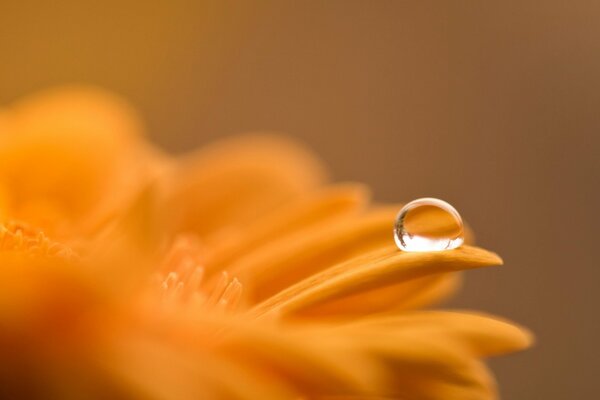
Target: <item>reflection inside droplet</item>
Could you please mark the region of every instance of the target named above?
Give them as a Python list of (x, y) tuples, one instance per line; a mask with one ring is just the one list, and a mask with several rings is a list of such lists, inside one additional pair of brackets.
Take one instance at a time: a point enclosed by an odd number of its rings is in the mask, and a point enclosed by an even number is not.
[(460, 215), (453, 206), (442, 200), (431, 198), (421, 198), (406, 204), (400, 211), (397, 217), (394, 229), (394, 236), (397, 246), (404, 251), (417, 252), (438, 251), (454, 249), (462, 245), (464, 241), (463, 223)]

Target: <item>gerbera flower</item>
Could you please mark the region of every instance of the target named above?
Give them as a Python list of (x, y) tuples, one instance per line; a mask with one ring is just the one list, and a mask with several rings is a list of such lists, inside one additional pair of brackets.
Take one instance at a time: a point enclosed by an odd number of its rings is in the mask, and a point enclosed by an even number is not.
[(0, 398), (246, 399), (375, 398), (424, 399), (495, 399), (495, 382), (481, 359), (526, 348), (532, 340), (526, 330), (496, 318), (473, 313), (425, 310), (453, 292), (460, 279), (457, 271), (502, 264), (498, 255), (467, 244), (452, 251), (410, 253), (397, 250), (390, 230), (400, 205), (372, 205), (366, 186), (351, 183), (328, 184), (323, 166), (307, 150), (283, 137), (256, 135), (226, 140), (184, 157), (172, 158), (151, 147), (143, 138), (141, 125), (125, 102), (96, 89), (68, 88), (42, 93), (6, 108), (0, 117)]

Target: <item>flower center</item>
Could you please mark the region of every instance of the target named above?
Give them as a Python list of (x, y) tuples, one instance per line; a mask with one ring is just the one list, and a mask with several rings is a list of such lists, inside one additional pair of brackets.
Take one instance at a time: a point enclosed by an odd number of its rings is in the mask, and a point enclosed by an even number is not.
[(15, 221), (0, 223), (0, 252), (14, 252), (23, 253), (30, 256), (56, 257), (67, 258), (72, 256), (73, 252), (69, 247), (51, 240), (40, 230), (21, 222)]
[(205, 270), (199, 244), (195, 238), (181, 234), (174, 242), (164, 261), (161, 271), (155, 276), (154, 290), (158, 291), (162, 304), (186, 306), (192, 309), (207, 308), (228, 311), (234, 310), (239, 304), (242, 288), (241, 284), (235, 277), (231, 277), (224, 270), (216, 279), (212, 279), (207, 282), (204, 278)]

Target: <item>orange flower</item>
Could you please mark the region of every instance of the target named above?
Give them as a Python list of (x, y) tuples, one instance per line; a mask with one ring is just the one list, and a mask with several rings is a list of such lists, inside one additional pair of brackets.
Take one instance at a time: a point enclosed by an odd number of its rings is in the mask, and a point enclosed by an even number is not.
[[(358, 184), (327, 184), (324, 168), (310, 153), (287, 139), (270, 135), (256, 135), (226, 140), (176, 160), (162, 154), (143, 140), (139, 121), (123, 101), (97, 89), (69, 88), (44, 93), (13, 105), (0, 114), (0, 324), (0, 398), (263, 399), (350, 398), (449, 399), (495, 399), (495, 383), (481, 358), (527, 348), (532, 339), (524, 329), (495, 318), (472, 313), (423, 310), (451, 294), (459, 282), (458, 271), (501, 264), (501, 259), (491, 252), (467, 245), (451, 251), (410, 253), (398, 251), (390, 231), (399, 205), (370, 205), (368, 189)], [(430, 224), (440, 222), (430, 215)]]

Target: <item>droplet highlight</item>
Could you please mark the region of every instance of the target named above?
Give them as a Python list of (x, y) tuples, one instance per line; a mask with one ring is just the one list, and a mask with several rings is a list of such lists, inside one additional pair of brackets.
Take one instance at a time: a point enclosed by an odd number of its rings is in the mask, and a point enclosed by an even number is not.
[(464, 241), (464, 228), (461, 216), (455, 208), (445, 201), (434, 198), (420, 198), (405, 205), (400, 211), (396, 219), (394, 230), (394, 237), (396, 244), (401, 250), (409, 252), (424, 252), (450, 250), (461, 246)]

